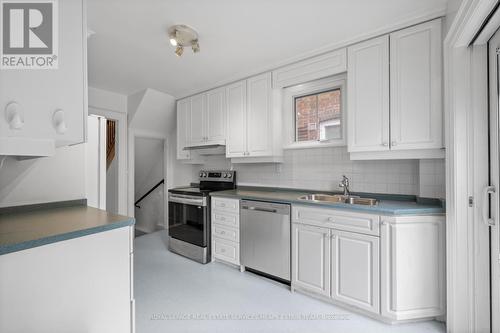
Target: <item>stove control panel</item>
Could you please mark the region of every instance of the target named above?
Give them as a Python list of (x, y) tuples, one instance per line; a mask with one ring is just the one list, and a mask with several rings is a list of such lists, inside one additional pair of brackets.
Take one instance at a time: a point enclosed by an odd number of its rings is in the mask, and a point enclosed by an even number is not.
[(221, 181), (232, 182), (235, 177), (235, 171), (229, 171), (225, 170), (219, 171), (220, 170), (215, 171), (211, 170), (210, 171), (202, 170), (199, 174), (199, 180), (202, 181)]

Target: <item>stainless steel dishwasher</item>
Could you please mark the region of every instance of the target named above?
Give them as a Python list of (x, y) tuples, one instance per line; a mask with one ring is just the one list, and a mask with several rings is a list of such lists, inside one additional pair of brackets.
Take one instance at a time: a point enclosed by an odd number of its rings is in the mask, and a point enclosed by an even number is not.
[(250, 268), (255, 270), (278, 278), (283, 280), (290, 281), (291, 270), (290, 265), (291, 241), (290, 205), (276, 203), (245, 200), (241, 200), (240, 209), (241, 228), (240, 233), (240, 239), (241, 251), (240, 255), (241, 265), (246, 268)]

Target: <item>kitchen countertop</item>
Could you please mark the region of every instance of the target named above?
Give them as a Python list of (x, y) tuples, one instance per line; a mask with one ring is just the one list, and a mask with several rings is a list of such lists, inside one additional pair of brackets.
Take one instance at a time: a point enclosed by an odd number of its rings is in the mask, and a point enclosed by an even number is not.
[(220, 197), (246, 199), (266, 201), (324, 207), (384, 215), (426, 215), (445, 214), (445, 209), (442, 201), (438, 199), (417, 198), (416, 196), (406, 195), (373, 194), (367, 193), (351, 193), (354, 195), (379, 199), (379, 203), (374, 206), (355, 205), (343, 203), (319, 202), (310, 202), (298, 199), (301, 196), (313, 193), (330, 194), (340, 194), (337, 192), (310, 191), (275, 188), (239, 187), (239, 189), (211, 192), (210, 196)]
[(0, 255), (32, 248), (57, 242), (80, 237), (122, 227), (130, 226), (135, 224), (135, 218), (112, 214), (105, 211), (83, 205), (74, 205), (70, 206), (43, 208), (35, 209), (0, 211)]

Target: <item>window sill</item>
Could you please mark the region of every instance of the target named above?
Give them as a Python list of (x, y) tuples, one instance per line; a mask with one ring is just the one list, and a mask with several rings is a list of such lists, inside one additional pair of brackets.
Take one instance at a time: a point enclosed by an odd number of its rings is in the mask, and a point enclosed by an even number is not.
[(284, 146), (283, 148), (284, 150), (301, 149), (317, 148), (336, 147), (344, 147), (348, 145), (346, 143), (342, 141), (337, 141), (339, 142), (314, 142), (296, 143), (292, 143)]

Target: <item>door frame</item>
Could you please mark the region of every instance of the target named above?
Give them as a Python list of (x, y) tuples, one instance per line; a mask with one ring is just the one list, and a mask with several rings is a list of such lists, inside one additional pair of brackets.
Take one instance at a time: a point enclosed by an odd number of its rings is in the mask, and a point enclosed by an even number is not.
[(127, 200), (128, 194), (127, 186), (128, 188), (127, 176), (128, 134), (128, 129), (127, 114), (122, 112), (89, 105), (88, 114), (93, 115), (101, 116), (107, 119), (117, 121), (118, 152), (117, 156), (118, 168), (118, 214), (127, 215)]
[(446, 230), (447, 270), (447, 332), (469, 331), (474, 332), (490, 332), (489, 247), (489, 230), (481, 220), (481, 212), (482, 208), (481, 195), (488, 182), (488, 172), (484, 170), (488, 165), (488, 119), (487, 46), (485, 42), (470, 45), (496, 5), (497, 0), (463, 0), (445, 39), (444, 44), (446, 161), (447, 166), (446, 185), (447, 226)]
[(168, 137), (164, 134), (159, 132), (147, 131), (139, 129), (129, 128), (128, 145), (129, 152), (128, 157), (128, 206), (127, 215), (135, 218), (135, 138), (146, 138), (163, 140), (164, 144), (163, 153), (164, 163), (163, 161), (164, 168), (163, 173), (164, 181), (163, 185), (164, 197), (164, 217), (163, 224), (165, 229), (168, 229), (168, 177), (167, 177), (169, 168), (168, 163), (169, 144)]

